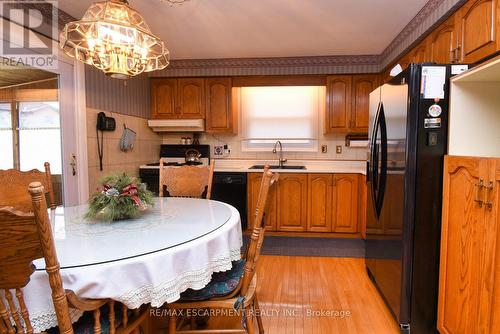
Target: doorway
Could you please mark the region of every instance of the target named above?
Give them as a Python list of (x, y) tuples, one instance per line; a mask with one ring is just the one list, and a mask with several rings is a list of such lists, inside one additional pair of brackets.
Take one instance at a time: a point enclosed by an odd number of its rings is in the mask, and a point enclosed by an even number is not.
[(50, 163), (53, 187), (55, 192), (57, 205), (73, 206), (86, 201), (88, 193), (86, 175), (79, 175), (79, 169), (86, 172), (86, 166), (79, 167), (77, 159), (77, 148), (79, 129), (77, 129), (78, 114), (76, 108), (75, 75), (73, 65), (61, 61), (57, 73), (31, 68), (18, 68), (1, 66), (0, 74), (0, 169), (8, 169), (12, 168), (24, 171), (35, 169), (43, 171), (45, 161)]

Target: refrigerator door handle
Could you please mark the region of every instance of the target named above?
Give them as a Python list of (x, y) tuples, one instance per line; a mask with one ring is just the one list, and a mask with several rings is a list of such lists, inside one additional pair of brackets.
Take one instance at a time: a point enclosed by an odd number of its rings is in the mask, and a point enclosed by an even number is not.
[(379, 102), (376, 115), (374, 120), (374, 124), (372, 132), (372, 136), (370, 144), (370, 154), (369, 169), (367, 174), (367, 178), (371, 179), (370, 187), (370, 191), (372, 195), (373, 206), (378, 218), (377, 202), (378, 184), (377, 186), (378, 158), (378, 146), (376, 142), (377, 141), (379, 122), (380, 113), (382, 108), (382, 104), (383, 103)]
[[(380, 215), (385, 194), (386, 181), (387, 175), (387, 157), (388, 149), (387, 128), (384, 110), (383, 105), (381, 105), (380, 113), (378, 119), (380, 130), (381, 143), (380, 145), (381, 155), (380, 160), (380, 179), (378, 179), (377, 190), (377, 196), (376, 200), (377, 204), (376, 210), (379, 217)], [(379, 161), (377, 161), (377, 178), (378, 176), (378, 167)], [(378, 147), (377, 149), (377, 156), (378, 154)]]

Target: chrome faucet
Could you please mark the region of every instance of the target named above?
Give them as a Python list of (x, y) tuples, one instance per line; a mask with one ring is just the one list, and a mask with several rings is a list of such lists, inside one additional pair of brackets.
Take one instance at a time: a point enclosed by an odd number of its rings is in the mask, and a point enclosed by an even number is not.
[(284, 159), (283, 156), (283, 149), (282, 144), (280, 140), (279, 140), (275, 142), (274, 147), (272, 152), (276, 154), (277, 152), (277, 147), (279, 144), (279, 150), (278, 157), (279, 167), (282, 168), (283, 168), (285, 162), (286, 164), (287, 160), (288, 159)]

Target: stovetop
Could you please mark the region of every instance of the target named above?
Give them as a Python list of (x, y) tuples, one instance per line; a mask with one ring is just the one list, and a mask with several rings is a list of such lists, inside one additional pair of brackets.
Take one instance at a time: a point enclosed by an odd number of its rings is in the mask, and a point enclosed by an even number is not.
[[(200, 162), (183, 162), (185, 163), (179, 162), (175, 162), (176, 161), (172, 162), (166, 162), (165, 161), (164, 166), (192, 166), (201, 165), (204, 163)], [(161, 164), (158, 162), (156, 163), (151, 163), (145, 164), (148, 166), (158, 166)]]

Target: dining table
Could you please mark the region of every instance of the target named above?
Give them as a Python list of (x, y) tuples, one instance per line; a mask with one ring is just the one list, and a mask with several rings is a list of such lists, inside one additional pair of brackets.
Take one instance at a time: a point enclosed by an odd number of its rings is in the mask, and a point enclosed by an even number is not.
[[(188, 289), (201, 289), (208, 284), (213, 273), (231, 269), (232, 262), (241, 259), (242, 233), (239, 213), (233, 206), (218, 201), (203, 199), (163, 197), (154, 199), (154, 205), (136, 218), (109, 222), (86, 218), (87, 205), (71, 207), (59, 207), (49, 213), (64, 289), (71, 290), (80, 298), (99, 299), (111, 299), (124, 304), (131, 310), (146, 304), (156, 307), (178, 300), (182, 292)], [(36, 269), (27, 285), (23, 290), (34, 332), (41, 332), (57, 325), (44, 259), (34, 261)], [(74, 309), (70, 309), (71, 321), (76, 322), (84, 312)]]

